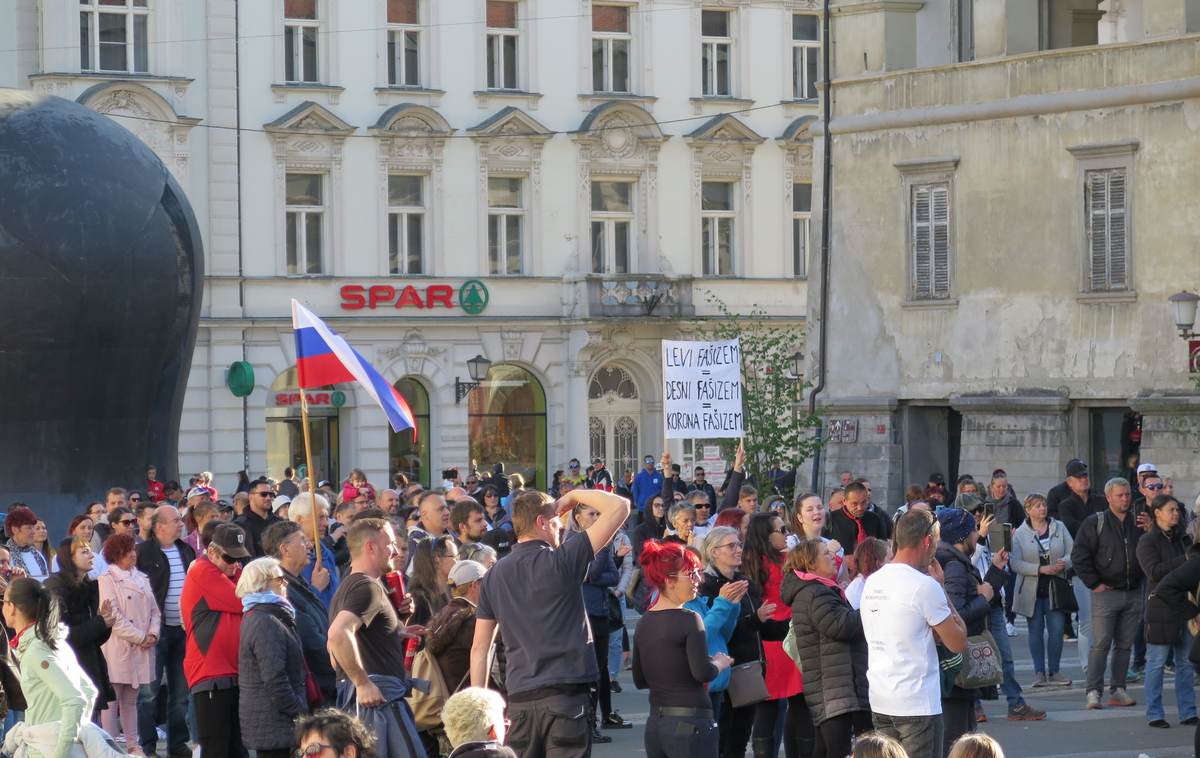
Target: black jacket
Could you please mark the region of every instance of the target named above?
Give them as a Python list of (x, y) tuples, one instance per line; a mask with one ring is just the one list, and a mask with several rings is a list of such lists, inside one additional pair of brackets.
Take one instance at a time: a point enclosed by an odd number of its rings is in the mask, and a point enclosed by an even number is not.
[(265, 556), (262, 545), (262, 535), (270, 525), (284, 520), (273, 513), (268, 513), (266, 517), (259, 516), (251, 507), (247, 507), (239, 517), (233, 519), (232, 523), (239, 525), (247, 534), (250, 544), (249, 548), (254, 558)]
[[(827, 520), (826, 530), (830, 538), (836, 540), (850, 553), (858, 543), (859, 531), (854, 519), (849, 515), (845, 507), (831, 512)], [(881, 539), (887, 539), (887, 530), (880, 516), (874, 512), (866, 510), (859, 521), (866, 536)]]
[[(148, 576), (157, 603), (161, 612), (165, 613), (165, 602), (170, 583), (170, 565), (156, 538), (137, 545), (137, 568)], [(192, 546), (181, 540), (176, 540), (175, 545), (178, 549), (186, 573), (196, 557), (196, 552)], [(167, 625), (164, 616), (163, 625)]]
[(1185, 562), (1160, 579), (1154, 593), (1163, 603), (1166, 609), (1179, 621), (1190, 621), (1200, 614), (1200, 608), (1190, 600), (1188, 596), (1200, 592), (1200, 544), (1194, 544), (1188, 549)]
[(1086, 519), (1078, 531), (1072, 552), (1072, 563), (1076, 574), (1086, 587), (1093, 590), (1102, 584), (1117, 590), (1139, 590), (1144, 574), (1137, 557), (1138, 543), (1144, 531), (1136, 525), (1136, 518), (1132, 510), (1122, 519), (1118, 519), (1108, 508), (1101, 513), (1093, 514)]
[(453, 749), (448, 758), (518, 758), (513, 749), (494, 741), (484, 742), (463, 743)]
[(1156, 523), (1152, 523), (1149, 531), (1139, 540), (1136, 555), (1146, 577), (1148, 595), (1145, 608), (1145, 632), (1146, 642), (1152, 644), (1179, 644), (1182, 640), (1182, 624), (1156, 594), (1156, 587), (1162, 579), (1185, 562), (1187, 551), (1191, 544), (1191, 540), (1179, 525), (1165, 532)]
[(643, 521), (633, 532), (630, 538), (635, 558), (639, 558), (646, 540), (660, 540), (665, 534), (666, 527), (664, 514), (663, 524), (656, 524), (652, 510), (644, 513)]
[(794, 572), (786, 572), (781, 583), (781, 600), (792, 608), (792, 623), (803, 668), (805, 699), (816, 725), (838, 715), (857, 711), (870, 712), (867, 677), (868, 649), (859, 612), (854, 609), (839, 590), (817, 581), (800, 579)]
[(718, 504), (715, 490), (711, 484), (706, 481), (700, 486), (697, 486), (694, 482), (688, 485), (687, 490), (688, 493), (699, 490), (704, 492), (708, 495), (710, 507), (710, 512), (715, 512), (711, 510)]
[(262, 602), (246, 612), (242, 618), (238, 661), (238, 706), (242, 740), (246, 747), (259, 751), (298, 747), (294, 732), (294, 718), (308, 712), (305, 683), (304, 657), (295, 622), (282, 606)]
[(718, 511), (733, 507), (738, 507), (739, 496), (741, 487), (744, 482), (745, 476), (744, 472), (730, 471), (727, 475), (725, 482), (722, 488), (722, 499)]
[[(947, 594), (965, 625), (968, 637), (981, 634), (986, 628), (992, 604), (978, 592), (978, 585), (984, 581), (968, 556), (954, 546), (939, 540), (935, 556), (944, 571), (944, 583)], [(997, 699), (995, 686), (965, 690), (955, 685), (950, 697), (954, 699)], [(990, 564), (986, 580), (992, 587), (994, 596), (999, 596), (1001, 588), (1007, 583), (1007, 573)]]
[(59, 599), (61, 610), (61, 620), (68, 628), (67, 641), (83, 669), (100, 693), (93, 707), (103, 709), (117, 697), (109, 679), (106, 661), (101, 646), (110, 638), (111, 630), (99, 613), (100, 600), (98, 583), (95, 579), (86, 578), (73, 588), (68, 589), (62, 573), (58, 572), (46, 579), (43, 585)]
[(1105, 498), (1090, 492), (1086, 502), (1075, 493), (1071, 492), (1059, 504), (1057, 518), (1062, 521), (1067, 528), (1073, 539), (1078, 540), (1078, 534), (1083, 521), (1090, 515), (1104, 511), (1108, 509), (1108, 504)]
[(1064, 481), (1056, 485), (1049, 490), (1046, 497), (1048, 516), (1061, 521), (1060, 506), (1061, 502), (1071, 496), (1072, 492), (1069, 486), (1068, 482)]
[(781, 641), (786, 637), (790, 625), (790, 621), (769, 619), (764, 622), (758, 618), (757, 611), (762, 604), (760, 592), (755, 583), (739, 572), (735, 572), (733, 578), (727, 578), (719, 572), (711, 569), (706, 570), (698, 594), (710, 609), (721, 588), (732, 582), (745, 580), (749, 582), (747, 591), (741, 601), (735, 628), (727, 644), (728, 653), (736, 664), (765, 659), (762, 640)]
[(869, 512), (876, 516), (885, 530), (885, 535), (882, 539), (891, 540), (894, 526), (892, 517), (887, 513), (886, 508), (875, 503), (871, 502), (868, 507)]
[(284, 579), (288, 587), (288, 597), (296, 611), (296, 630), (309, 668), (330, 705), (336, 700), (336, 677), (327, 649), (329, 619), (327, 609), (311, 585), (301, 576), (294, 576), (284, 570)]

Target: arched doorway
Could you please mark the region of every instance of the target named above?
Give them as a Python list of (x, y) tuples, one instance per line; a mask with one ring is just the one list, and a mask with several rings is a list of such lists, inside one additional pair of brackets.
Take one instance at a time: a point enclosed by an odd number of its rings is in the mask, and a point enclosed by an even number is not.
[[(292, 367), (280, 374), (271, 384), (266, 407), (266, 443), (267, 475), (277, 480), (283, 478), (285, 469), (290, 467), (298, 471), (306, 468), (300, 397), (296, 369)], [(339, 432), (341, 408), (346, 405), (351, 396), (333, 386), (305, 389), (308, 411), (313, 464), (317, 481), (328, 480), (336, 484), (340, 481), (339, 462)]]
[(471, 392), (468, 397), (469, 441), (470, 457), (478, 461), (481, 471), (488, 472), (494, 463), (504, 463), (506, 474), (519, 473), (525, 478), (527, 486), (542, 489), (546, 487), (546, 407), (544, 391), (539, 381), (528, 371), (518, 366), (502, 364), (492, 366), (481, 388)]
[(641, 407), (638, 389), (631, 375), (624, 369), (609, 363), (594, 374), (589, 385), (589, 422), (590, 454), (593, 459), (597, 457), (604, 459), (615, 480), (628, 468), (636, 473), (639, 469), (638, 436)]
[(389, 447), (390, 473), (393, 475), (398, 472), (404, 473), (411, 481), (418, 481), (426, 488), (431, 487), (430, 460), (430, 409), (428, 392), (420, 382), (411, 378), (405, 378), (396, 382), (395, 386), (412, 411), (416, 422), (416, 430), (406, 429), (398, 434), (394, 432), (389, 432)]

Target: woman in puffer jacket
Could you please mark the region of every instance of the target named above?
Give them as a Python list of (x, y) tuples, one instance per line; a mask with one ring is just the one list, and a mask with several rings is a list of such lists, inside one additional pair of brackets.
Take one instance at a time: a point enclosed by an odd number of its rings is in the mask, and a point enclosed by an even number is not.
[(308, 711), (305, 682), (306, 670), (302, 647), (296, 629), (294, 609), (286, 597), (287, 588), (278, 560), (267, 557), (254, 560), (243, 569), (235, 591), (242, 600), (244, 612), (240, 633), (239, 662), (239, 716), (243, 745), (257, 751), (259, 758), (288, 758), (298, 746), (294, 731), (294, 719)]
[(803, 668), (805, 699), (816, 727), (816, 748), (813, 758), (843, 758), (850, 753), (852, 737), (872, 729), (867, 677), (868, 649), (859, 613), (852, 607), (836, 581), (838, 571), (832, 555), (822, 539), (810, 539), (798, 543), (790, 552), (784, 567), (780, 599), (792, 608), (792, 626)]

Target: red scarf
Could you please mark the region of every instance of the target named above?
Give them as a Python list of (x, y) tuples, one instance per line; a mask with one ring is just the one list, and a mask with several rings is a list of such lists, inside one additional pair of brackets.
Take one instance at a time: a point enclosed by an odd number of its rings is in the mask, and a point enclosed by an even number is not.
[(35, 626), (35, 623), (30, 623), (28, 625), (15, 635), (13, 639), (9, 643), (11, 648), (15, 650), (17, 648), (22, 635), (31, 628)]

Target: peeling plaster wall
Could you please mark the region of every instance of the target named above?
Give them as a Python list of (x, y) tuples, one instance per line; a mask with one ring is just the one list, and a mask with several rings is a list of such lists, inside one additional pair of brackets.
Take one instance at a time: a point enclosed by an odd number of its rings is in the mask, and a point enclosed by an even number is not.
[[(1190, 168), (1200, 162), (1200, 100), (1178, 99), (1077, 111), (837, 134), (837, 118), (870, 115), (886, 120), (895, 110), (986, 104), (1018, 96), (1051, 95), (1196, 78), (1200, 73), (1200, 39), (1195, 37), (1064, 51), (885, 75), (835, 86), (833, 217), (828, 372), (830, 398), (888, 398), (947, 402), (960, 395), (1022, 396), (1064, 390), (1072, 404), (1126, 406), (1139, 394), (1189, 391), (1187, 344), (1178, 338), (1167, 296), (1200, 285), (1195, 236), (1200, 220), (1200, 175)], [(1140, 140), (1129, 179), (1132, 295), (1101, 300), (1086, 297), (1084, 203), (1079, 160), (1066, 148), (1126, 140)], [(1028, 478), (1017, 487), (1024, 492), (1061, 481), (1064, 460), (1087, 453), (1086, 414), (964, 413), (960, 469), (981, 476), (996, 467), (1016, 467)], [(908, 304), (909, 210), (905, 179), (893, 164), (901, 160), (958, 157), (951, 179), (951, 302), (933, 308)], [(1177, 461), (1176, 493), (1192, 499), (1198, 482), (1183, 441), (1157, 430), (1152, 454)], [(825, 475), (859, 456), (844, 444), (829, 446)], [(818, 316), (817, 292), (812, 293), (810, 318)], [(902, 502), (902, 491), (889, 493), (892, 507)]]

